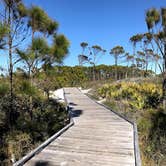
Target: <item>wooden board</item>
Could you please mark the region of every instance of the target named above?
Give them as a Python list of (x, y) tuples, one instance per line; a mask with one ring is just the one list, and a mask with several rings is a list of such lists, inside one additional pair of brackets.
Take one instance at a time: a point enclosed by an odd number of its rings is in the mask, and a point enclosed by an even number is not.
[(25, 166), (40, 166), (38, 165), (47, 166), (135, 166), (134, 140), (134, 136), (133, 125), (109, 110), (102, 106), (98, 104), (82, 93), (76, 88), (65, 88), (65, 94), (67, 101), (70, 105), (71, 109), (71, 114), (73, 118), (75, 124), (49, 145), (25, 164)]

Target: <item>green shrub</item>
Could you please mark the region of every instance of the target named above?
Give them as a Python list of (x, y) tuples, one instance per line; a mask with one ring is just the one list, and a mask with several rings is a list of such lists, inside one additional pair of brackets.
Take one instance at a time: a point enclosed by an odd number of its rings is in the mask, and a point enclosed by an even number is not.
[(0, 85), (0, 96), (2, 96), (6, 95), (9, 91), (9, 85), (6, 83), (1, 82)]
[(30, 135), (26, 133), (24, 133), (20, 131), (15, 131), (11, 133), (6, 137), (7, 146), (8, 150), (8, 154), (11, 158), (14, 157), (14, 159), (18, 160), (20, 157), (24, 156), (27, 152), (31, 150), (32, 148), (33, 147), (31, 142), (32, 142)]
[(108, 85), (108, 84), (98, 89), (98, 95), (103, 98), (105, 98), (108, 100), (114, 99), (115, 100), (120, 100), (124, 99), (128, 101), (130, 106), (134, 109), (153, 108), (157, 108), (158, 104), (159, 105), (161, 98), (161, 87), (157, 87), (155, 84), (151, 83), (140, 83), (126, 82), (122, 82), (120, 83), (116, 83)]

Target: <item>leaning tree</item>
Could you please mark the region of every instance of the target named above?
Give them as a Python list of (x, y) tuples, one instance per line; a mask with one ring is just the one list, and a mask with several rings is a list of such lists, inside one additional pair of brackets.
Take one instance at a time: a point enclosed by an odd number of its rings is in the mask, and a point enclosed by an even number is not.
[[(102, 48), (102, 47), (98, 45), (94, 45), (90, 47), (87, 48), (88, 44), (89, 43), (83, 42), (79, 45), (82, 47), (82, 54), (78, 56), (80, 66), (81, 65), (85, 63), (88, 63), (92, 65), (93, 66), (92, 69), (93, 70), (92, 73), (93, 80), (96, 80), (96, 65), (99, 61), (101, 57), (101, 56), (105, 54), (106, 50)], [(86, 48), (87, 50), (85, 54), (85, 52)]]
[(88, 62), (89, 60), (88, 56), (85, 54), (85, 52), (88, 46), (88, 43), (86, 42), (82, 42), (83, 43), (80, 43), (81, 48), (82, 46), (82, 54), (78, 55), (79, 65), (82, 66), (83, 64)]
[(137, 35), (133, 35), (130, 39), (131, 44), (132, 42), (133, 48), (133, 54), (135, 57), (136, 53), (136, 49), (137, 43), (141, 42), (139, 43), (141, 43), (143, 36), (142, 34), (135, 34)]
[(93, 45), (90, 49), (90, 64), (92, 64), (93, 68), (93, 80), (96, 80), (96, 65), (103, 54), (105, 54), (106, 50), (104, 50), (101, 46), (97, 45)]

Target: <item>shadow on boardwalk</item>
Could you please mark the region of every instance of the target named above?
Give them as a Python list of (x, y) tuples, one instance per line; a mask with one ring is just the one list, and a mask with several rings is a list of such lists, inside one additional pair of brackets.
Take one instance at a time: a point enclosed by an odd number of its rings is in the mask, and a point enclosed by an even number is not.
[(38, 161), (33, 165), (36, 166), (52, 166), (48, 163), (50, 162), (42, 161)]
[(77, 117), (79, 117), (82, 113), (84, 111), (80, 110), (72, 110), (71, 108), (70, 113), (70, 115), (72, 118)]

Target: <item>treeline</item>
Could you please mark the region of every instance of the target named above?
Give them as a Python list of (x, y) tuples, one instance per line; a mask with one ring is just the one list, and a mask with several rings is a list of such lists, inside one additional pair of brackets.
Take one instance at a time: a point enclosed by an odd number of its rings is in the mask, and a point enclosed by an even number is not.
[[(47, 77), (43, 75), (45, 75), (43, 71), (39, 72), (36, 76), (36, 84), (40, 84), (39, 86), (44, 89), (47, 94), (49, 90), (53, 90), (60, 87), (73, 86), (81, 86), (83, 87), (90, 82), (103, 81), (110, 80), (119, 80), (123, 79), (139, 77), (144, 76), (145, 71), (147, 73), (146, 75), (151, 77), (154, 73), (151, 71), (146, 71), (138, 69), (135, 68), (134, 71), (132, 67), (120, 66), (119, 66), (97, 65), (99, 66), (95, 66), (95, 71), (93, 66), (76, 66), (72, 67), (68, 66), (58, 66), (54, 67), (47, 72)], [(44, 82), (48, 82), (45, 84), (46, 86), (45, 88), (44, 83)], [(95, 80), (94, 77), (94, 73), (95, 75)], [(43, 79), (46, 78), (48, 79)]]

